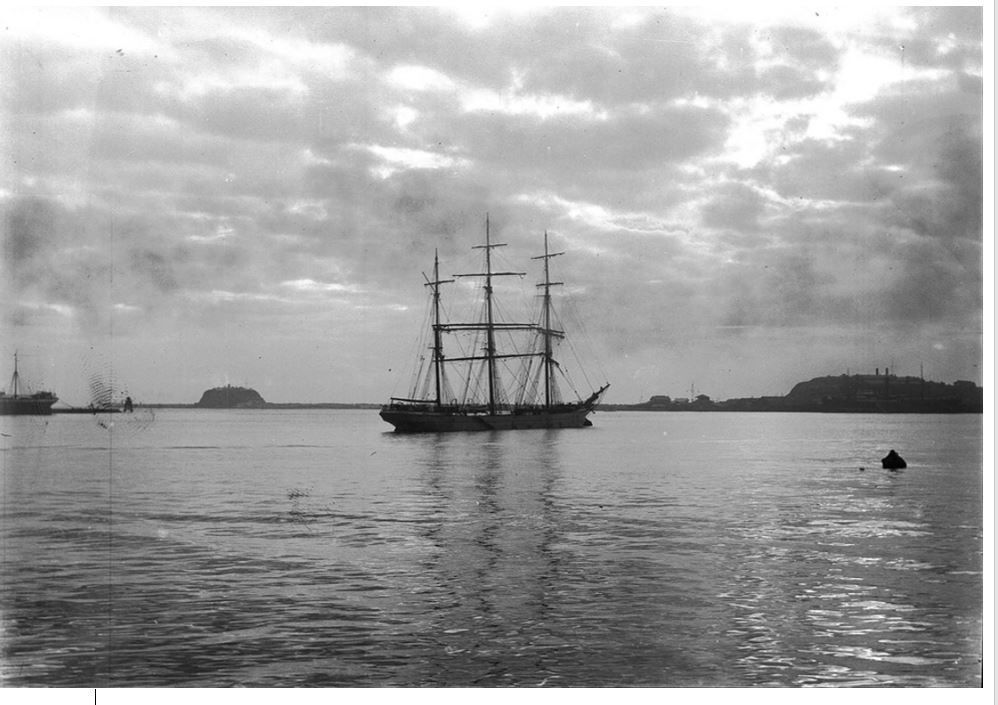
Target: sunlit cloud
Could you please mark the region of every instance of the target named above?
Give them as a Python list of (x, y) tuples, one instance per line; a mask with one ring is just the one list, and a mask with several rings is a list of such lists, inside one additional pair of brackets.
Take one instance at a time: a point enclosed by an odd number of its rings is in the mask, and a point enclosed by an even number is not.
[(568, 200), (551, 193), (537, 193), (535, 194), (521, 194), (516, 197), (518, 201), (557, 212), (559, 217), (585, 225), (589, 229), (614, 232), (625, 231), (636, 233), (673, 233), (676, 228), (674, 223), (648, 213), (616, 211), (599, 204)]
[(250, 292), (238, 292), (217, 289), (206, 292), (194, 292), (188, 295), (191, 299), (212, 303), (249, 302), (269, 302), (292, 303), (294, 300), (269, 294)]
[(489, 27), (510, 19), (516, 19), (521, 20), (530, 16), (545, 12), (546, 8), (542, 6), (532, 6), (528, 4), (503, 4), (481, 3), (463, 3), (446, 7), (447, 11), (456, 17), (468, 28), (475, 31), (482, 31)]
[(393, 121), (400, 130), (405, 130), (420, 116), (418, 111), (408, 106), (397, 106), (390, 111), (392, 116)]
[(468, 112), (489, 112), (520, 116), (532, 116), (545, 119), (557, 116), (577, 116), (593, 119), (606, 119), (607, 115), (605, 111), (597, 109), (591, 101), (580, 101), (558, 95), (525, 95), (512, 90), (501, 92), (486, 90), (475, 90), (464, 93), (461, 100), (462, 108)]
[(321, 221), (328, 217), (328, 212), (323, 201), (298, 199), (289, 204), (288, 211), (293, 214), (306, 216), (314, 220)]
[(219, 224), (213, 233), (204, 235), (193, 234), (187, 236), (186, 240), (196, 243), (216, 243), (231, 238), (235, 233), (233, 228), (223, 224)]
[[(176, 93), (184, 101), (199, 100), (212, 93), (246, 89), (264, 89), (284, 92), (290, 96), (300, 96), (308, 91), (308, 87), (301, 77), (277, 64), (271, 63), (251, 70), (232, 72), (226, 74), (208, 73), (187, 77), (181, 85), (177, 87)], [(165, 92), (169, 89), (164, 83), (158, 87)]]
[(423, 150), (382, 146), (378, 145), (368, 145), (367, 150), (381, 159), (383, 163), (379, 166), (374, 168), (374, 172), (381, 178), (386, 178), (402, 170), (411, 169), (428, 170), (462, 168), (468, 166), (469, 162), (465, 159)]
[(335, 282), (330, 283), (326, 282), (319, 282), (308, 278), (289, 281), (284, 281), (280, 283), (281, 286), (298, 291), (305, 292), (328, 292), (351, 293), (361, 293), (357, 287)]
[(166, 53), (168, 48), (148, 33), (117, 20), (114, 11), (108, 8), (66, 7), (55, 13), (49, 8), (14, 5), (5, 9), (3, 24), (3, 35), (7, 41), (15, 39), (26, 44), (53, 42), (75, 50), (100, 52), (108, 58), (134, 53), (148, 55)]
[(412, 91), (452, 91), (455, 87), (454, 82), (445, 75), (425, 66), (409, 66), (398, 66), (391, 70), (387, 77), (389, 83), (399, 88)]

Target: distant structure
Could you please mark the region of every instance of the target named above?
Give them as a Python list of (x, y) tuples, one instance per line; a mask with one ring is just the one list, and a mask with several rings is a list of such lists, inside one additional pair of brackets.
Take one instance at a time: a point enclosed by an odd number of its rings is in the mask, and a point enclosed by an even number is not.
[(600, 405), (605, 410), (714, 411), (776, 411), (842, 413), (983, 413), (983, 388), (970, 381), (957, 381), (952, 384), (928, 381), (921, 377), (899, 377), (877, 368), (874, 375), (843, 375), (818, 377), (795, 385), (787, 395), (731, 399), (723, 401), (714, 401), (702, 393), (691, 401), (659, 395), (652, 396), (648, 402), (632, 405)]
[(227, 386), (206, 390), (194, 407), (203, 408), (248, 409), (264, 408), (267, 404), (257, 391), (250, 388)]
[(929, 381), (913, 376), (898, 377), (885, 370), (882, 375), (879, 369), (872, 375), (846, 375), (822, 377), (797, 384), (783, 400), (793, 410), (842, 411), (855, 412), (936, 413), (983, 412), (983, 389), (970, 381), (957, 381), (952, 384)]

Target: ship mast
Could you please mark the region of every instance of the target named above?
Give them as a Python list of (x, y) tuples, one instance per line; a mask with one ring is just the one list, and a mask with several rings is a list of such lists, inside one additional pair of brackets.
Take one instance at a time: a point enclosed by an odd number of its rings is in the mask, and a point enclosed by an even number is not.
[(560, 282), (550, 282), (549, 260), (564, 253), (550, 253), (548, 247), (548, 234), (545, 230), (544, 239), (544, 255), (531, 258), (544, 260), (544, 282), (536, 286), (544, 288), (543, 299), (544, 371), (544, 387), (545, 399), (544, 404), (545, 408), (549, 408), (551, 403), (554, 359), (553, 361), (552, 342), (553, 332), (551, 326), (551, 300), (550, 287), (563, 284)]
[(482, 246), (476, 246), (476, 248), (484, 248), (486, 261), (485, 283), (486, 317), (486, 358), (488, 379), (489, 401), (489, 414), (496, 414), (496, 396), (495, 392), (496, 382), (495, 355), (495, 333), (492, 296), (492, 284), (491, 251), (493, 247), (504, 246), (500, 244), (493, 245), (490, 240), (490, 223), (488, 213), (486, 219), (486, 244)]
[(442, 402), (441, 395), (443, 364), (444, 357), (443, 353), (442, 332), (440, 316), (440, 296), (439, 285), (445, 283), (452, 283), (454, 279), (441, 280), (439, 276), (439, 264), (438, 253), (435, 249), (433, 279), (424, 285), (432, 287), (433, 307), (433, 334), (434, 338), (433, 351), (433, 358), (435, 382), (435, 406), (440, 407)]
[(19, 380), (18, 365), (18, 355), (15, 350), (14, 357), (14, 370), (12, 378), (12, 387), (13, 397), (16, 398), (18, 397), (18, 384)]
[(445, 331), (464, 330), (484, 330), (486, 334), (486, 343), (483, 356), (473, 356), (450, 358), (447, 362), (454, 362), (476, 360), (485, 360), (487, 368), (488, 382), (488, 413), (493, 414), (497, 412), (499, 383), (497, 373), (496, 360), (502, 358), (524, 357), (522, 354), (496, 354), (495, 330), (536, 330), (536, 325), (516, 323), (495, 323), (492, 280), (498, 276), (524, 276), (525, 272), (493, 272), (491, 252), (493, 248), (504, 247), (505, 243), (491, 243), (490, 222), (487, 214), (486, 219), (486, 245), (473, 246), (473, 249), (485, 249), (485, 272), (452, 275), (456, 277), (480, 276), (485, 278), (484, 290), (485, 294), (486, 319), (484, 324), (451, 324), (441, 325), (440, 329)]

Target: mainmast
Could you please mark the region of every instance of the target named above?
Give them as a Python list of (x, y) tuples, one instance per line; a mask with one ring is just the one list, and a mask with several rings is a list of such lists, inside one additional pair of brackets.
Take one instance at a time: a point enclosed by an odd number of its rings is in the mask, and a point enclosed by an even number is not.
[(14, 370), (12, 378), (12, 389), (13, 397), (18, 397), (18, 384), (19, 380), (18, 365), (18, 355), (15, 350), (14, 357)]
[(544, 377), (545, 409), (551, 406), (553, 371), (554, 362), (552, 348), (552, 338), (554, 334), (551, 327), (551, 300), (550, 287), (563, 284), (560, 282), (550, 282), (549, 260), (564, 253), (549, 253), (547, 231), (544, 233), (544, 255), (531, 258), (544, 260), (544, 282), (536, 286), (543, 287), (543, 325), (544, 347)]
[(488, 413), (496, 414), (499, 387), (496, 364), (496, 360), (502, 358), (523, 357), (523, 354), (496, 354), (495, 330), (525, 330), (536, 329), (535, 325), (515, 323), (496, 323), (492, 298), (493, 292), (492, 281), (495, 276), (524, 276), (525, 272), (494, 272), (491, 263), (491, 252), (493, 248), (504, 247), (506, 243), (491, 243), (490, 220), (486, 215), (486, 244), (472, 247), (474, 249), (485, 249), (485, 272), (466, 274), (455, 274), (454, 277), (481, 276), (485, 278), (484, 290), (485, 294), (486, 318), (484, 324), (449, 324), (440, 326), (441, 330), (486, 330), (486, 344), (483, 356), (474, 356), (451, 358), (450, 362), (482, 359), (486, 361), (488, 381)]

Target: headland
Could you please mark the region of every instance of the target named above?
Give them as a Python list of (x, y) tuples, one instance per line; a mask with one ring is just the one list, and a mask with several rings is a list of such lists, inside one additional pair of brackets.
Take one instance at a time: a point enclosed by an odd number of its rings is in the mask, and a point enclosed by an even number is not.
[(625, 411), (685, 411), (698, 412), (721, 411), (850, 413), (983, 413), (983, 389), (972, 382), (963, 380), (948, 384), (911, 376), (901, 377), (877, 371), (872, 375), (846, 375), (817, 377), (797, 384), (784, 396), (774, 396), (739, 398), (717, 401), (704, 394), (689, 398), (674, 399), (663, 395), (652, 396), (647, 402), (629, 405), (617, 404), (602, 404), (600, 410)]

